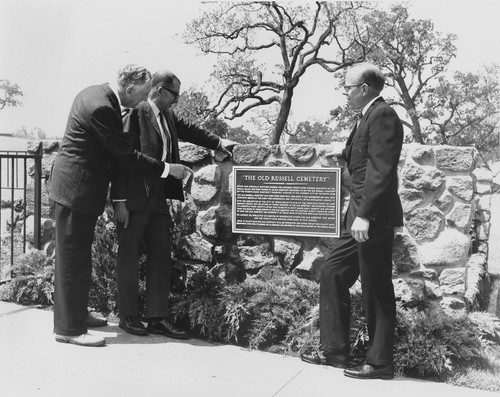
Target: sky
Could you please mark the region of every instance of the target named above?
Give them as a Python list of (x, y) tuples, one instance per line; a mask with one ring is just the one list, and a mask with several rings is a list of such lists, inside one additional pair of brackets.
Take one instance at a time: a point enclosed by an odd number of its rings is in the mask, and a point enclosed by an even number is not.
[[(129, 63), (141, 64), (151, 70), (170, 69), (181, 79), (184, 90), (194, 85), (202, 87), (211, 74), (214, 58), (201, 55), (195, 47), (183, 44), (179, 37), (188, 22), (206, 7), (200, 2), (189, 0), (176, 1), (174, 6), (167, 0), (0, 0), (0, 78), (19, 85), (24, 94), (21, 107), (3, 109), (0, 113), (0, 133), (11, 133), (24, 126), (28, 131), (36, 127), (43, 128), (49, 137), (62, 137), (71, 104), (76, 94), (86, 86), (103, 83), (115, 78), (117, 70)], [(457, 56), (450, 68), (466, 71), (478, 71), (482, 65), (500, 61), (500, 31), (498, 19), (500, 4), (498, 0), (414, 0), (409, 2), (411, 17), (433, 20), (436, 31), (458, 34)], [(330, 109), (343, 104), (343, 97), (333, 90), (334, 78), (319, 67), (306, 75), (296, 90), (292, 111), (294, 120), (301, 121), (308, 119), (326, 121)], [(237, 121), (232, 125), (242, 124)]]

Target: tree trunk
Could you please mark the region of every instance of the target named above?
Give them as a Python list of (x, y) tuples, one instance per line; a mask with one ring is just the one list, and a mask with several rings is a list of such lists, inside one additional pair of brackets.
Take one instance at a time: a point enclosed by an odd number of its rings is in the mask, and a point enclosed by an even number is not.
[(283, 132), (287, 123), (288, 117), (289, 116), (292, 102), (293, 90), (292, 88), (286, 88), (284, 91), (278, 116), (274, 127), (270, 134), (270, 144), (272, 145), (279, 144), (280, 139)]
[(413, 111), (408, 111), (409, 114), (412, 122), (412, 134), (414, 141), (420, 144), (425, 144), (423, 140), (419, 119), (416, 113), (415, 109), (411, 110)]

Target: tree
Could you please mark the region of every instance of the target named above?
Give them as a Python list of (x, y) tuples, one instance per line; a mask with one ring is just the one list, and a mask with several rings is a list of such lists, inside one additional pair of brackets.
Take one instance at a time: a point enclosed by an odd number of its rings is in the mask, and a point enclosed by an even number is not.
[(208, 96), (202, 90), (192, 87), (180, 94), (178, 102), (174, 105), (173, 109), (178, 116), (192, 123), (199, 125), (203, 128), (216, 134), (222, 138), (226, 138), (242, 144), (249, 143), (258, 143), (260, 138), (252, 134), (247, 130), (240, 126), (235, 128), (230, 127), (225, 121), (218, 118), (210, 111)]
[(328, 144), (335, 140), (338, 140), (338, 134), (336, 134), (332, 128), (325, 124), (318, 121), (311, 122), (309, 121), (303, 121), (305, 122), (300, 122), (295, 130), (294, 134), (291, 135), (289, 139), (289, 143), (295, 143), (302, 144), (306, 143), (323, 144)]
[(499, 65), (485, 66), (482, 73), (464, 73), (459, 71), (455, 72), (453, 80), (441, 77), (437, 86), (429, 91), (421, 117), (428, 121), (427, 134), (435, 143), (462, 146), (475, 146), (480, 154), (486, 157), (493, 152), (497, 152), (499, 145), (498, 137), (499, 127), (499, 103), (500, 99), (498, 78), (499, 74)]
[(419, 107), (423, 102), (426, 94), (431, 87), (433, 82), (446, 71), (448, 65), (456, 53), (455, 34), (444, 35), (435, 31), (433, 23), (429, 20), (421, 20), (411, 19), (407, 9), (401, 5), (394, 5), (390, 11), (376, 10), (366, 16), (366, 23), (376, 24), (386, 33), (378, 44), (376, 49), (369, 54), (368, 58), (380, 65), (388, 77), (387, 84), (395, 90), (399, 98), (392, 103), (406, 110), (412, 123), (404, 122), (411, 129), (414, 141), (423, 144), (424, 140), (421, 128)]
[(200, 124), (210, 116), (209, 105), (209, 99), (205, 93), (195, 88), (190, 88), (187, 90), (182, 92), (179, 96), (178, 102), (172, 108), (178, 116), (194, 124)]
[[(391, 6), (389, 10), (375, 9), (365, 14), (363, 20), (368, 25), (377, 26), (380, 31), (380, 42), (366, 54), (367, 60), (379, 65), (386, 76), (386, 85), (392, 88), (396, 94), (396, 98), (389, 98), (388, 102), (392, 105), (405, 111), (409, 120), (402, 119), (403, 124), (411, 130), (413, 141), (424, 144), (425, 138), (422, 133), (421, 122), (422, 105), (427, 94), (439, 77), (443, 75), (456, 53), (455, 41), (457, 36), (453, 34), (444, 35), (435, 31), (433, 23), (429, 20), (420, 20), (410, 18), (408, 10), (402, 5), (398, 4)], [(332, 113), (333, 117), (338, 120), (349, 116), (353, 113), (336, 108)]]
[(3, 110), (5, 107), (10, 106), (15, 107), (21, 104), (19, 97), (24, 96), (18, 85), (10, 82), (9, 80), (0, 80), (0, 110)]
[[(231, 120), (259, 107), (278, 104), (277, 118), (269, 137), (270, 144), (277, 144), (286, 126), (291, 109), (294, 91), (303, 75), (316, 65), (329, 72), (335, 72), (355, 62), (361, 61), (379, 39), (377, 26), (361, 25), (358, 19), (369, 2), (317, 2), (313, 4), (296, 5), (262, 1), (232, 3), (218, 3), (189, 24), (183, 36), (185, 42), (197, 45), (203, 53), (218, 54), (218, 63), (212, 75), (220, 82), (220, 93), (212, 109), (213, 113)], [(265, 58), (265, 63), (258, 61)]]

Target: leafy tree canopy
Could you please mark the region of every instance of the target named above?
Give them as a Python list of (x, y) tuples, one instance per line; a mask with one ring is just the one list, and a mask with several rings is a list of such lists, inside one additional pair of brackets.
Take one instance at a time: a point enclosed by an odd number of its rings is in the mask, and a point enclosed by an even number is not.
[(317, 65), (329, 72), (334, 72), (363, 59), (379, 39), (378, 27), (363, 24), (359, 19), (370, 5), (366, 2), (320, 2), (300, 4), (259, 1), (218, 3), (189, 24), (183, 36), (185, 42), (196, 45), (202, 52), (217, 54), (218, 62), (213, 75), (220, 84), (220, 93), (212, 109), (214, 114), (233, 119), (259, 107), (278, 104), (277, 116), (269, 135), (270, 144), (278, 143), (283, 132), (287, 127), (294, 91), (301, 78), (312, 66)]
[(2, 110), (8, 106), (15, 107), (21, 105), (20, 99), (19, 98), (23, 96), (23, 94), (18, 85), (14, 83), (12, 83), (8, 80), (0, 80), (0, 110)]

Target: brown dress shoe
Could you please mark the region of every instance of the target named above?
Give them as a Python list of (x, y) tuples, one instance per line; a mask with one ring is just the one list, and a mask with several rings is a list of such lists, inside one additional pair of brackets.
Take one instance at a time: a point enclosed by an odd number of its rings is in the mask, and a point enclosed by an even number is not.
[(363, 379), (393, 379), (394, 375), (393, 367), (392, 365), (384, 366), (375, 366), (368, 364), (363, 364), (352, 368), (344, 369), (344, 375), (352, 378)]
[(181, 330), (168, 320), (163, 318), (161, 321), (153, 321), (148, 324), (147, 331), (152, 334), (160, 334), (171, 338), (180, 339), (187, 339), (188, 337), (185, 331)]
[(327, 353), (322, 353), (322, 358), (317, 352), (312, 352), (308, 354), (303, 354), (300, 356), (302, 361), (313, 364), (320, 365), (325, 365), (334, 367), (339, 368), (347, 368), (348, 360), (346, 356)]

